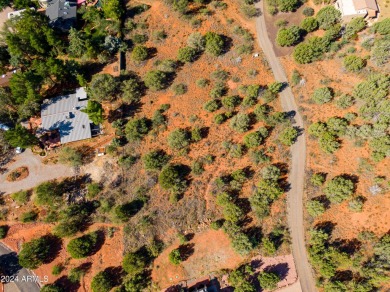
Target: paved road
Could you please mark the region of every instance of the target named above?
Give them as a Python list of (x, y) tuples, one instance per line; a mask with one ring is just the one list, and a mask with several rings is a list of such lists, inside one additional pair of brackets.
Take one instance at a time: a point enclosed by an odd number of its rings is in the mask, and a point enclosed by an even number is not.
[(16, 281), (12, 284), (6, 284), (7, 291), (18, 292), (16, 291), (25, 292), (39, 292), (40, 290), (38, 284), (32, 281), (22, 281), (23, 277), (25, 279), (29, 276), (33, 276), (33, 274), (26, 269), (20, 267), (18, 263), (17, 254), (13, 251), (7, 248), (7, 247), (0, 243), (0, 266), (6, 275), (11, 276), (18, 276), (19, 281)]
[[(4, 167), (8, 169), (6, 173), (0, 175), (0, 193), (10, 194), (16, 192), (20, 190), (24, 190), (32, 188), (41, 183), (49, 180), (56, 179), (62, 177), (68, 177), (74, 175), (73, 169), (65, 165), (59, 164), (50, 164), (46, 165), (42, 163), (42, 159), (37, 155), (33, 154), (30, 149), (26, 149), (23, 153), (19, 154), (14, 157), (15, 162), (11, 162), (4, 166)], [(29, 169), (29, 176), (22, 180), (14, 182), (8, 182), (6, 178), (9, 172), (21, 166), (27, 166)]]
[[(305, 134), (303, 133), (298, 139), (296, 143), (291, 147), (292, 159), (291, 168), (289, 176), (289, 181), (291, 188), (288, 194), (287, 202), (289, 227), (292, 239), (292, 248), (294, 259), (303, 292), (312, 292), (316, 291), (315, 284), (311, 267), (309, 263), (305, 245), (303, 215), (303, 201), (304, 181), (306, 153)], [(282, 66), (275, 54), (274, 49), (270, 41), (266, 28), (264, 14), (256, 18), (257, 37), (260, 45), (268, 61), (269, 65), (272, 70), (276, 80), (282, 82), (288, 82), (287, 78)], [(284, 111), (295, 113), (295, 118), (294, 126), (298, 127), (303, 129), (303, 121), (298, 111), (291, 88), (287, 87), (282, 91), (280, 95), (282, 107)], [(260, 0), (255, 6), (263, 13), (263, 5), (264, 0)]]

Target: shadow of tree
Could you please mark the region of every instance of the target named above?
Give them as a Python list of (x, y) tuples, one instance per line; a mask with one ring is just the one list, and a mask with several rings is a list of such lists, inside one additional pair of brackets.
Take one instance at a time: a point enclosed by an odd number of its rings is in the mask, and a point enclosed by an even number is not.
[(182, 261), (186, 261), (194, 252), (194, 248), (195, 244), (193, 243), (189, 243), (187, 244), (181, 245), (179, 246), (179, 250), (182, 260)]

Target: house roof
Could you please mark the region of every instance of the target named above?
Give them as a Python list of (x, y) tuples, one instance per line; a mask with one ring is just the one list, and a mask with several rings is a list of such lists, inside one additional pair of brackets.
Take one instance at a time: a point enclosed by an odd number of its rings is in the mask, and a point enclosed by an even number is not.
[(377, 0), (353, 0), (353, 3), (356, 10), (368, 9), (372, 9), (373, 10), (378, 11), (378, 7), (376, 1)]
[(53, 0), (48, 2), (48, 6), (47, 6), (45, 14), (50, 18), (50, 24), (63, 30), (69, 30), (73, 25), (76, 20), (77, 14), (77, 2), (72, 0), (73, 1), (65, 0)]
[(87, 114), (81, 111), (83, 109), (87, 106), (87, 95), (84, 88), (78, 88), (75, 93), (44, 100), (41, 109), (42, 129), (48, 131), (59, 129), (61, 143), (66, 143), (91, 138), (91, 123), (92, 123)]

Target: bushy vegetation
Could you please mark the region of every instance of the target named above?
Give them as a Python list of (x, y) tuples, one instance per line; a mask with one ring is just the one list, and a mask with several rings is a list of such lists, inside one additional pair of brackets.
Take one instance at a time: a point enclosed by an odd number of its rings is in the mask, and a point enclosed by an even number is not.
[(296, 44), (300, 41), (301, 37), (301, 31), (299, 27), (297, 26), (292, 26), (288, 28), (282, 28), (278, 31), (276, 40), (279, 46), (292, 46)]
[(279, 138), (279, 139), (284, 145), (289, 146), (293, 145), (297, 138), (299, 133), (297, 129), (293, 127), (287, 127), (280, 133)]
[(90, 255), (94, 250), (96, 246), (98, 238), (98, 234), (97, 232), (93, 232), (71, 240), (68, 244), (67, 246), (67, 250), (71, 256), (73, 258), (77, 259), (86, 257)]
[(341, 12), (338, 10), (333, 6), (326, 6), (318, 11), (316, 18), (319, 24), (319, 28), (327, 30), (329, 29), (334, 25), (341, 21)]
[(324, 88), (319, 88), (315, 90), (312, 96), (313, 101), (318, 104), (322, 104), (327, 103), (331, 101), (333, 97), (333, 93), (331, 89), (328, 87), (322, 87)]
[(350, 71), (351, 72), (358, 72), (362, 70), (365, 65), (365, 60), (357, 56), (353, 55), (348, 55), (350, 56), (346, 56), (343, 60), (343, 64), (346, 70)]
[(94, 276), (91, 283), (91, 288), (93, 292), (103, 292), (110, 291), (114, 286), (114, 281), (112, 275), (111, 275), (106, 271), (101, 271)]
[(23, 244), (22, 249), (18, 255), (20, 265), (25, 268), (31, 269), (35, 269), (47, 262), (50, 258), (52, 250), (53, 242), (53, 238), (50, 236), (42, 236), (44, 237), (37, 238)]
[(338, 176), (327, 182), (325, 187), (324, 192), (328, 199), (333, 203), (340, 203), (345, 200), (347, 199), (353, 194), (354, 190), (354, 184), (352, 180), (345, 178), (341, 176)]
[(300, 25), (302, 29), (306, 31), (306, 32), (310, 32), (315, 31), (318, 27), (318, 21), (313, 17), (307, 17), (302, 21)]
[(168, 139), (168, 145), (173, 149), (182, 149), (186, 147), (190, 144), (190, 137), (188, 132), (184, 129), (176, 129), (169, 134)]
[(184, 177), (183, 178), (183, 174), (180, 170), (178, 165), (167, 164), (161, 171), (159, 177), (159, 183), (162, 188), (170, 191), (173, 193), (181, 193), (185, 190), (186, 186), (186, 181)]
[(144, 80), (145, 86), (153, 91), (158, 91), (164, 89), (168, 86), (168, 76), (165, 72), (157, 70), (154, 70), (147, 72), (144, 78)]

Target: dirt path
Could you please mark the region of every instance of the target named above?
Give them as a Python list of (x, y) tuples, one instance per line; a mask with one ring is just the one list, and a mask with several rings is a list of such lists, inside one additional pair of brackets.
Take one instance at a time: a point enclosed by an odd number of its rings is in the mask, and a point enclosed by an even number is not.
[[(308, 260), (305, 244), (303, 217), (303, 202), (304, 180), (306, 151), (305, 138), (304, 132), (298, 139), (296, 143), (291, 147), (292, 159), (291, 168), (289, 176), (290, 190), (288, 194), (288, 219), (290, 231), (292, 239), (292, 247), (295, 263), (303, 292), (311, 292), (316, 291), (312, 270)], [(264, 14), (256, 18), (256, 28), (258, 41), (268, 61), (276, 80), (282, 82), (288, 82), (287, 78), (282, 66), (276, 56), (266, 30)], [(295, 113), (293, 125), (303, 129), (303, 121), (298, 111), (291, 88), (287, 87), (280, 93), (281, 103), (284, 111)], [(263, 1), (259, 1), (255, 6), (263, 12)]]
[[(0, 193), (10, 194), (18, 191), (32, 188), (43, 182), (62, 177), (68, 177), (74, 175), (74, 172), (72, 168), (65, 165), (59, 164), (48, 164), (46, 165), (42, 163), (42, 159), (38, 156), (33, 154), (30, 149), (26, 149), (23, 153), (19, 154), (14, 158), (14, 162), (11, 162), (6, 165), (7, 170), (4, 174), (0, 175)], [(6, 178), (9, 173), (20, 166), (27, 166), (29, 170), (29, 176), (23, 180), (12, 182), (7, 181)]]

